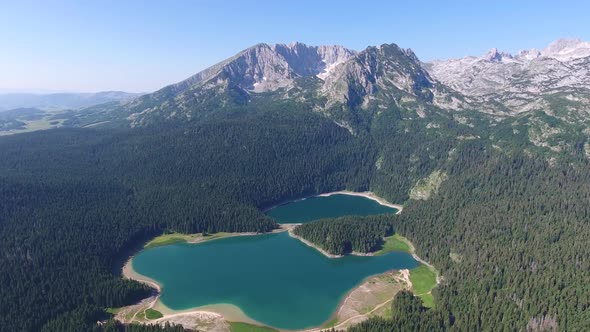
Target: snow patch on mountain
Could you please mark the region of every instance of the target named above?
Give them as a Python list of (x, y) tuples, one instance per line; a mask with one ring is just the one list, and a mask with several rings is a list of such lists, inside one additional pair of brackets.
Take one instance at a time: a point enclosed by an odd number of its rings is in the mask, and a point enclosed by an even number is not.
[(324, 61), (325, 66), (323, 70), (318, 74), (316, 76), (321, 79), (324, 80), (332, 73), (337, 66), (343, 63), (344, 63), (344, 61), (341, 61), (337, 62), (329, 64), (325, 62)]

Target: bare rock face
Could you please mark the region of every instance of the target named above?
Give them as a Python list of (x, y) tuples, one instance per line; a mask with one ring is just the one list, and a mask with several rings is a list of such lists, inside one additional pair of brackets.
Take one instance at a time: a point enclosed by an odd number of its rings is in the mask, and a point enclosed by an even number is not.
[(344, 62), (353, 56), (356, 53), (341, 46), (308, 46), (302, 43), (293, 43), (289, 45), (279, 44), (273, 46), (275, 52), (287, 60), (298, 77), (313, 76), (324, 77), (336, 66)]
[(317, 77), (323, 81), (323, 91), (334, 102), (351, 102), (356, 105), (358, 101), (376, 93), (380, 89), (392, 87), (410, 94), (420, 94), (422, 89), (432, 87), (433, 80), (420, 64), (419, 60), (411, 50), (400, 48), (394, 44), (368, 48), (358, 53), (340, 46), (310, 46), (300, 43), (293, 43), (288, 45), (282, 44), (271, 45), (260, 44), (243, 51), (235, 56), (201, 72), (186, 80), (175, 85), (175, 92), (197, 85), (214, 87), (222, 83), (232, 82), (247, 91), (256, 93), (274, 91), (278, 89), (291, 86), (295, 79), (305, 77)]
[(282, 44), (271, 45), (263, 44), (258, 44), (239, 53), (233, 57), (200, 72), (186, 80), (175, 85), (177, 87), (176, 91), (181, 91), (197, 84), (203, 84), (207, 82), (216, 82), (229, 80), (246, 90), (256, 92), (264, 92), (273, 91), (290, 85), (295, 78), (309, 76), (324, 75), (335, 66), (347, 60), (356, 53), (341, 46), (308, 46), (302, 43), (293, 43), (288, 45)]
[(513, 113), (521, 113), (532, 109), (544, 107), (545, 103), (542, 97), (554, 94), (575, 95), (582, 89), (590, 89), (590, 43), (575, 39), (562, 39), (552, 43), (546, 48), (540, 51), (534, 49), (521, 51), (516, 56), (493, 49), (482, 57), (471, 56), (459, 59), (454, 59), (430, 62), (424, 65), (433, 77), (455, 90), (482, 103), (499, 102)]
[(434, 81), (421, 65), (418, 59), (410, 49), (403, 49), (394, 44), (385, 44), (378, 47), (369, 47), (335, 69), (330, 75), (326, 76), (323, 89), (331, 103), (343, 103), (353, 107), (358, 106), (367, 107), (371, 100), (376, 100), (381, 107), (388, 103), (397, 105), (404, 99), (420, 99), (427, 102), (432, 102), (433, 90), (435, 85)]
[[(347, 61), (357, 53), (340, 46), (310, 46), (300, 43), (293, 43), (289, 45), (281, 44), (274, 45), (258, 44), (249, 48), (178, 83), (163, 88), (151, 94), (145, 95), (123, 106), (123, 112), (127, 112), (131, 126), (139, 126), (164, 120), (188, 120), (202, 113), (226, 107), (228, 105), (244, 105), (249, 101), (252, 94), (281, 91), (286, 99), (286, 90), (293, 88), (295, 80), (305, 78), (321, 79), (330, 74), (336, 66)], [(306, 87), (301, 90), (310, 90)]]
[(561, 61), (569, 61), (577, 59), (584, 58), (590, 56), (590, 42), (586, 42), (579, 39), (560, 39), (552, 43), (540, 53), (540, 56), (551, 58)]

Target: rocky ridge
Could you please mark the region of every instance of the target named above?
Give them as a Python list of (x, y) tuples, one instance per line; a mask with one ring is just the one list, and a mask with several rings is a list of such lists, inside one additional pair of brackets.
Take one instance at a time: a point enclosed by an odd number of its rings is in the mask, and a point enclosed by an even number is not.
[[(473, 104), (485, 111), (492, 113), (515, 114), (533, 110), (548, 108), (549, 102), (546, 97), (553, 96), (579, 102), (580, 109), (587, 108), (590, 104), (587, 96), (590, 91), (590, 43), (577, 39), (559, 39), (542, 50), (524, 50), (515, 55), (495, 49), (480, 57), (470, 56), (459, 59), (439, 60), (423, 64), (432, 76), (444, 84), (470, 98)], [(500, 103), (505, 109), (492, 104)]]

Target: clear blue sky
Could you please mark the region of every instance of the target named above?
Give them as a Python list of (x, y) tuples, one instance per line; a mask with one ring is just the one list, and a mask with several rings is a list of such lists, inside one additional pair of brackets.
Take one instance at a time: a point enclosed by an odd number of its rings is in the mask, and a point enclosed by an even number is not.
[(183, 79), (258, 42), (270, 43), (299, 41), (309, 44), (340, 44), (359, 51), (367, 46), (393, 42), (413, 49), (422, 60), (482, 54), (493, 47), (512, 52), (527, 48), (543, 48), (551, 41), (563, 37), (590, 39), (590, 1), (501, 1), (409, 1), (279, 1), (253, 0), (231, 1), (162, 1), (100, 0), (56, 1), (0, 0), (0, 89), (75, 91), (121, 90), (130, 91), (153, 91), (163, 86)]

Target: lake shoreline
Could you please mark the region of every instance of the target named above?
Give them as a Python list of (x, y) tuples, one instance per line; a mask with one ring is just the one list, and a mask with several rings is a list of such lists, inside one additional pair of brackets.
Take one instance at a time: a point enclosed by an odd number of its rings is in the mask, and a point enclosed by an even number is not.
[[(124, 279), (134, 280), (152, 287), (157, 290), (156, 294), (150, 298), (148, 302), (144, 303), (145, 299), (136, 304), (125, 307), (140, 306), (139, 312), (149, 309), (153, 309), (162, 313), (163, 317), (152, 320), (144, 320), (136, 319), (137, 313), (128, 321), (123, 317), (118, 318), (121, 322), (126, 323), (163, 324), (168, 321), (174, 321), (175, 318), (181, 318), (190, 316), (211, 321), (219, 319), (229, 322), (241, 322), (261, 326), (265, 325), (249, 317), (238, 307), (232, 304), (227, 303), (213, 304), (192, 308), (177, 310), (171, 308), (165, 305), (160, 299), (162, 292), (164, 286), (155, 280), (139, 273), (133, 269), (132, 261), (135, 255), (131, 255), (127, 260), (122, 269), (121, 273)], [(198, 244), (226, 238), (242, 236), (254, 236), (271, 234), (275, 234), (287, 231), (296, 226), (296, 224), (280, 224), (280, 227), (270, 232), (265, 233), (247, 232), (228, 233), (223, 236), (210, 238), (204, 237), (191, 240), (184, 240), (183, 243), (194, 244)]]
[[(403, 210), (403, 206), (398, 204), (391, 203), (369, 191), (361, 192), (356, 192), (344, 190), (345, 191), (338, 191), (320, 194), (282, 203), (271, 208), (307, 199), (313, 197), (327, 197), (335, 195), (345, 195), (363, 197), (375, 201), (383, 206), (393, 208), (397, 210), (396, 215), (400, 214)], [(293, 233), (293, 229), (289, 229), (288, 232), (291, 237), (300, 241), (310, 247), (314, 248), (328, 258), (340, 258), (348, 255), (357, 256), (376, 256), (375, 252), (365, 253), (352, 251), (353, 252), (342, 255), (331, 254), (319, 246)], [(412, 255), (414, 259), (420, 262), (424, 262), (413, 251), (414, 247), (411, 244)], [(297, 225), (296, 223), (291, 225)]]
[(370, 280), (376, 277), (380, 277), (390, 275), (399, 274), (401, 282), (405, 284), (407, 288), (411, 289), (412, 285), (409, 276), (410, 270), (406, 269), (400, 269), (398, 270), (391, 270), (378, 274), (367, 276), (353, 288), (346, 293), (339, 302), (336, 310), (323, 324), (317, 327), (309, 328), (299, 331), (302, 332), (318, 332), (327, 331), (333, 328), (339, 330), (347, 327), (346, 325), (350, 320), (361, 317), (369, 318), (371, 313), (383, 305), (392, 301), (392, 298), (379, 305), (369, 312), (348, 318), (342, 321), (338, 321), (332, 326), (327, 326), (332, 320), (337, 319), (342, 309), (346, 306), (346, 302), (351, 296), (353, 294)]
[[(152, 320), (146, 320), (136, 319), (134, 315), (131, 321), (126, 323), (132, 322), (149, 324), (151, 323), (162, 324), (166, 322), (174, 322), (174, 319), (184, 317), (190, 316), (209, 319), (222, 319), (228, 322), (240, 322), (260, 326), (265, 326), (282, 331), (295, 331), (278, 328), (261, 323), (249, 317), (238, 307), (232, 304), (226, 303), (214, 304), (191, 308), (178, 310), (172, 309), (165, 305), (161, 300), (161, 296), (164, 286), (155, 280), (139, 273), (133, 269), (132, 261), (135, 256), (134, 254), (126, 262), (122, 270), (122, 278), (134, 280), (148, 285), (156, 289), (157, 293), (152, 300), (138, 310), (154, 309), (162, 313), (163, 317)], [(277, 233), (288, 231), (289, 236), (317, 250), (325, 256), (331, 258), (338, 258), (346, 256), (330, 254), (324, 250), (310, 242), (292, 233), (293, 228), (301, 224), (295, 223), (287, 223), (278, 225), (281, 226), (271, 232), (265, 233), (244, 232), (232, 233), (219, 237), (209, 239), (205, 238), (201, 238), (189, 241), (185, 239), (184, 243), (195, 244), (202, 243), (224, 238), (240, 236), (253, 236)], [(287, 201), (264, 210), (265, 212), (275, 207), (313, 197), (325, 197), (335, 195), (347, 195), (364, 197), (375, 201), (381, 205), (397, 209), (396, 215), (402, 212), (404, 206), (390, 203), (370, 192), (336, 191), (302, 198), (294, 200)], [(323, 326), (337, 315), (347, 297), (351, 293), (372, 276), (369, 276), (345, 294), (339, 303), (334, 312), (321, 326), (306, 328), (298, 331), (318, 331), (324, 329)], [(365, 256), (373, 256), (373, 252), (367, 254), (354, 252), (350, 255)]]
[[(124, 266), (122, 272), (123, 278), (137, 281), (148, 285), (157, 289), (157, 294), (152, 301), (147, 304), (143, 310), (148, 309), (153, 309), (162, 313), (163, 317), (154, 320), (142, 321), (134, 321), (137, 323), (164, 323), (170, 319), (182, 316), (196, 316), (201, 318), (205, 317), (211, 319), (219, 318), (220, 317), (229, 322), (241, 322), (261, 326), (265, 325), (249, 317), (238, 307), (232, 304), (227, 303), (213, 304), (191, 308), (178, 310), (170, 308), (162, 302), (160, 298), (162, 293), (163, 285), (153, 279), (143, 275), (134, 270), (132, 264), (132, 256)], [(249, 236), (253, 234), (244, 234), (241, 236)], [(202, 241), (198, 243), (203, 243), (207, 241)]]
[(286, 200), (279, 203), (263, 209), (261, 211), (265, 213), (277, 207), (288, 204), (316, 197), (328, 197), (334, 195), (342, 195), (357, 196), (366, 198), (375, 201), (381, 205), (399, 210), (395, 214), (400, 214), (403, 210), (403, 205), (393, 203), (389, 202), (370, 191), (358, 192), (351, 191), (347, 190), (340, 190), (342, 191), (337, 191), (319, 194), (315, 194), (296, 199)]
[[(139, 320), (127, 322), (128, 323), (157, 324), (163, 324), (167, 322), (174, 322), (174, 318), (179, 318), (191, 316), (203, 319), (222, 319), (227, 322), (236, 322), (245, 323), (258, 326), (272, 328), (284, 332), (317, 332), (332, 328), (325, 325), (338, 316), (349, 296), (370, 279), (375, 277), (387, 275), (396, 272), (406, 276), (407, 286), (411, 289), (411, 283), (408, 276), (409, 270), (405, 269), (397, 270), (392, 270), (377, 274), (368, 276), (362, 280), (344, 295), (343, 295), (334, 311), (327, 320), (318, 326), (295, 330), (284, 329), (264, 324), (253, 319), (246, 315), (239, 307), (229, 303), (225, 303), (213, 304), (180, 310), (172, 309), (165, 305), (160, 299), (163, 286), (153, 279), (139, 273), (133, 269), (131, 259), (129, 259), (123, 269), (123, 274), (124, 278), (134, 280), (154, 287), (158, 290), (158, 294), (143, 309), (153, 309), (162, 313), (163, 317), (157, 319), (144, 321)], [(334, 327), (340, 327), (349, 320), (339, 322)]]
[(314, 249), (322, 254), (327, 257), (332, 259), (345, 257), (344, 256), (346, 255), (338, 255), (332, 254), (328, 252), (319, 246), (295, 234), (294, 233), (292, 228), (288, 232), (289, 236), (296, 240), (297, 240), (306, 245)]
[(375, 201), (381, 205), (384, 206), (396, 209), (397, 210), (396, 215), (401, 213), (403, 210), (403, 205), (391, 203), (382, 198), (378, 196), (374, 193), (370, 191), (360, 192), (356, 192), (345, 190), (341, 191), (338, 191), (320, 194), (314, 196), (321, 197), (327, 197), (335, 195), (342, 195), (357, 196), (366, 198)]
[[(293, 229), (289, 229), (288, 232), (289, 236), (316, 250), (322, 254), (326, 257), (332, 259), (336, 259), (348, 256), (363, 256), (367, 257), (376, 256), (375, 252), (364, 253), (360, 252), (352, 251), (352, 252), (341, 255), (332, 254), (328, 252), (319, 246), (293, 233)], [(296, 224), (289, 224), (292, 225), (298, 225)], [(415, 259), (419, 261), (421, 260)]]

